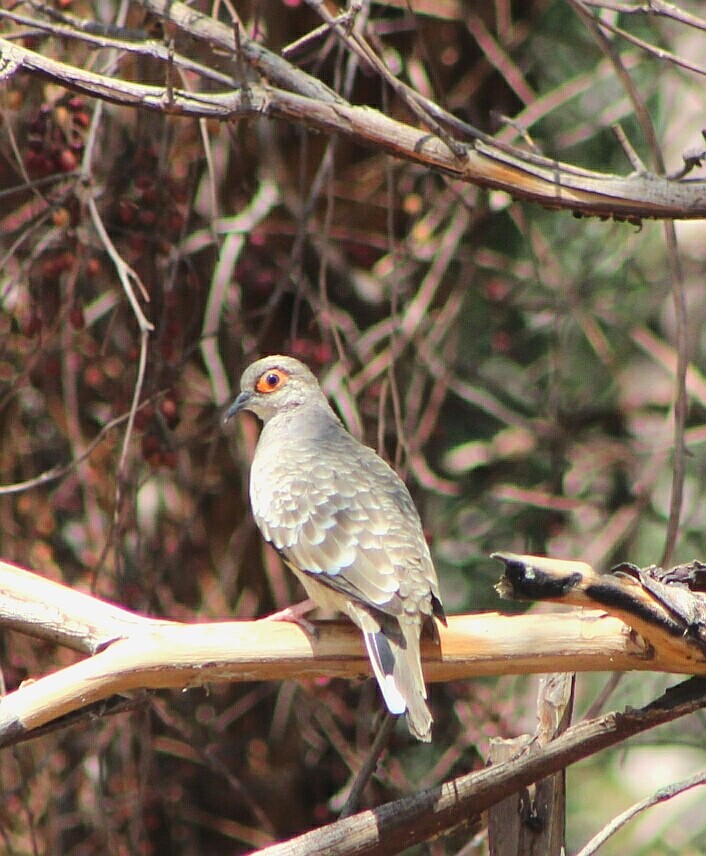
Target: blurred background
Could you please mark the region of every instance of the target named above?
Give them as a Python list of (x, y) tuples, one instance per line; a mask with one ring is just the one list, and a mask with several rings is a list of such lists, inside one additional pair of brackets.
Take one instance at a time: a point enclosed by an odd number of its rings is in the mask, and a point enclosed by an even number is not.
[[(256, 531), (247, 502), (248, 469), (259, 428), (247, 415), (223, 431), (221, 415), (246, 365), (261, 354), (289, 352), (311, 365), (349, 429), (387, 458), (405, 478), (425, 524), (448, 613), (528, 608), (499, 600), (493, 588), (501, 569), (487, 557), (494, 550), (543, 553), (608, 568), (617, 561), (658, 564), (663, 552), (673, 472), (676, 320), (663, 225), (579, 219), (467, 185), (369, 149), (277, 121), (203, 122), (94, 102), (21, 69), (0, 84), (0, 485), (16, 485), (60, 466), (53, 480), (0, 494), (0, 557), (142, 613), (188, 622), (260, 617), (304, 596)], [(245, 852), (334, 819), (379, 721), (381, 704), (374, 682), (300, 681), (222, 686), (137, 698), (133, 712), (85, 722), (3, 752), (0, 838), (8, 854), (212, 854)], [(365, 35), (395, 75), (460, 118), (487, 133), (585, 168), (626, 176), (633, 169), (609, 126), (617, 122), (646, 164), (651, 162), (631, 101), (599, 43), (569, 2), (390, 1), (364, 4)], [(534, 731), (537, 678), (505, 677), (433, 686), (434, 743), (418, 745), (401, 725), (364, 801), (375, 805), (485, 765), (489, 739)], [(635, 38), (604, 32), (646, 105), (670, 171), (680, 170), (683, 153), (703, 147), (704, 73), (658, 59), (634, 43), (639, 38), (698, 66), (706, 34), (688, 21), (596, 8), (590, 10)], [(704, 720), (698, 715), (574, 766), (568, 773), (568, 845), (574, 851), (624, 807), (704, 764)], [(674, 562), (706, 557), (704, 344), (706, 227), (699, 221), (676, 225), (688, 304), (691, 375), (684, 505)], [(287, 53), (291, 61), (347, 97), (414, 125), (405, 105), (329, 31)], [(706, 821), (692, 793), (640, 817), (603, 848), (605, 854), (702, 853)], [(164, 84), (164, 65), (146, 57), (101, 51), (2, 16), (0, 34), (64, 62), (137, 81)], [(245, 33), (277, 54), (320, 25), (320, 18), (301, 0), (198, 3), (193, 6), (229, 24), (236, 13)], [(46, 21), (115, 23), (157, 41), (172, 33), (136, 0), (53, 0), (42, 14), (32, 2), (4, 5)], [(9, 631), (0, 640), (5, 691), (73, 661), (74, 653)], [(647, 703), (675, 678), (628, 674), (604, 707)], [(471, 829), (428, 845), (433, 854), (487, 852), (483, 832)], [(142, 315), (151, 325), (142, 368), (139, 318), (115, 270), (117, 256), (134, 270), (133, 290)], [(610, 675), (580, 675), (575, 720), (599, 697)], [(140, 405), (129, 435), (125, 420), (140, 380)], [(678, 5), (699, 14), (702, 3)]]

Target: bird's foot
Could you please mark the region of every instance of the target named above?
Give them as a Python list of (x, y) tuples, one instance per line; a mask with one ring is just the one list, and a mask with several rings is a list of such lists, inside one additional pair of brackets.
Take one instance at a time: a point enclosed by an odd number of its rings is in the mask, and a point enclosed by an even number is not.
[(300, 603), (290, 606), (264, 617), (262, 621), (284, 621), (294, 623), (301, 627), (308, 635), (316, 637), (317, 633), (317, 628), (303, 616), (307, 613), (318, 606), (310, 597)]

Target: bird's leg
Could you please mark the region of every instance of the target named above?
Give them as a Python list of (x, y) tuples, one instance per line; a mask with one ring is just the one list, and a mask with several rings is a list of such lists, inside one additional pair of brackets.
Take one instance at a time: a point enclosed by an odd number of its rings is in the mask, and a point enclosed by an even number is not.
[(317, 607), (317, 605), (313, 599), (309, 598), (297, 604), (290, 606), (264, 617), (262, 621), (284, 621), (294, 623), (298, 625), (310, 636), (316, 636), (317, 631), (314, 625), (303, 617), (308, 612)]

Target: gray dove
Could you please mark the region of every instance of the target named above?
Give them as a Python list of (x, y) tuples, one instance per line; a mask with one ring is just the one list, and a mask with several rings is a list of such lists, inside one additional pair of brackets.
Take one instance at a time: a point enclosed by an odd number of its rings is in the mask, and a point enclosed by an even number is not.
[(436, 574), (418, 514), (406, 486), (390, 466), (371, 449), (350, 436), (330, 406), (310, 369), (294, 358), (277, 355), (255, 361), (242, 373), (241, 392), (226, 412), (226, 421), (242, 410), (252, 411), (264, 424), (251, 467), (250, 498), (254, 518), (264, 538), (272, 543), (317, 605), (345, 613), (362, 631), (369, 659), (389, 712), (396, 715), (406, 714), (410, 732), (419, 740), (430, 741), (432, 719), (427, 703), (420, 653), (420, 637), (423, 623), (434, 616), (446, 625)]

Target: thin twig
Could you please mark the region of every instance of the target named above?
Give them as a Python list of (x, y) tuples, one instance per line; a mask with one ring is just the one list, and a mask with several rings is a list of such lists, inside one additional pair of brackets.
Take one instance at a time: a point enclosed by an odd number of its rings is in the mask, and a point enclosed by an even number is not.
[(577, 852), (575, 856), (591, 856), (598, 851), (605, 842), (629, 821), (638, 814), (658, 804), (669, 800), (692, 788), (706, 784), (706, 771), (702, 770), (697, 774), (659, 789), (648, 797), (638, 802), (616, 817), (584, 846), (581, 850)]
[(647, 168), (630, 142), (626, 134), (621, 125), (615, 123), (610, 127), (614, 135), (618, 141), (636, 173), (645, 175), (647, 172)]
[(393, 715), (386, 711), (382, 723), (366, 757), (354, 781), (349, 794), (340, 814), (340, 818), (348, 817), (356, 812), (364, 789), (374, 772), (378, 762), (388, 743), (397, 721), (398, 717)]
[(637, 5), (633, 4), (614, 2), (610, 0), (582, 0), (585, 6), (619, 12), (623, 14), (629, 14), (667, 17), (680, 23), (702, 30), (706, 30), (706, 20), (663, 0), (648, 0)]
[[(67, 463), (57, 465), (30, 479), (9, 485), (0, 485), (0, 495), (19, 493), (26, 491), (63, 477), (85, 460), (103, 440), (106, 434), (123, 423), (129, 418), (129, 414), (122, 414), (104, 425), (94, 439), (84, 448), (79, 456)], [(143, 407), (149, 402), (145, 401), (139, 407)]]
[(673, 298), (676, 318), (677, 358), (675, 385), (673, 470), (668, 522), (664, 549), (661, 561), (663, 568), (668, 566), (679, 535), (686, 466), (685, 428), (688, 411), (688, 400), (686, 380), (689, 361), (688, 352), (688, 313), (686, 301), (684, 276), (678, 252), (676, 232), (673, 221), (665, 221), (663, 225), (668, 253), (668, 258)]
[(320, 37), (329, 34), (334, 27), (342, 25), (349, 29), (352, 22), (360, 11), (360, 5), (354, 5), (353, 7), (342, 13), (334, 17), (331, 22), (325, 23), (287, 45), (281, 51), (281, 55), (288, 59), (305, 48)]
[(235, 266), (249, 234), (270, 212), (279, 200), (279, 193), (274, 183), (268, 180), (262, 182), (247, 208), (242, 211), (235, 217), (225, 218), (216, 224), (216, 232), (225, 231), (213, 273), (207, 299), (201, 333), (201, 351), (211, 386), (213, 401), (218, 406), (223, 405), (230, 393), (230, 384), (218, 350), (217, 333), (226, 299), (232, 283)]
[[(677, 66), (700, 75), (706, 75), (706, 67), (697, 64), (683, 59), (679, 56), (637, 37), (625, 30), (612, 24), (603, 18), (594, 15), (594, 19), (597, 25), (619, 36), (634, 45), (654, 56), (658, 59), (669, 62)], [(581, 2), (583, 6), (589, 5), (581, 0), (576, 1)]]
[(644, 101), (637, 89), (625, 66), (615, 46), (608, 39), (600, 28), (601, 21), (588, 11), (580, 0), (568, 0), (569, 4), (593, 36), (600, 49), (612, 64), (619, 81), (623, 87), (633, 107), (638, 122), (643, 134), (653, 162), (653, 169), (662, 176), (665, 172), (665, 165), (653, 123)]
[(359, 33), (347, 31), (347, 28), (339, 24), (335, 24), (334, 17), (328, 10), (321, 0), (305, 0), (309, 5), (331, 26), (338, 36), (375, 70), (424, 124), (443, 141), (455, 158), (462, 162), (467, 156), (467, 147), (454, 139), (436, 120), (433, 115), (427, 108), (425, 101), (421, 96), (393, 75), (385, 63)]
[[(142, 31), (135, 33), (122, 29), (117, 30), (116, 34), (111, 36), (98, 33), (98, 29), (101, 25), (93, 21), (85, 21), (62, 11), (61, 18), (65, 23), (48, 22), (20, 15), (16, 12), (0, 9), (0, 19), (4, 18), (17, 23), (29, 24), (42, 31), (62, 39), (72, 39), (91, 45), (97, 49), (111, 48), (117, 51), (150, 57), (166, 63), (170, 62), (170, 47), (148, 38)], [(216, 69), (198, 62), (183, 54), (172, 52), (171, 57), (175, 65), (187, 71), (194, 72), (202, 77), (227, 86), (232, 83), (232, 78)], [(42, 11), (50, 11), (45, 7)], [(62, 173), (62, 179), (67, 174)], [(91, 29), (86, 28), (91, 24)]]

